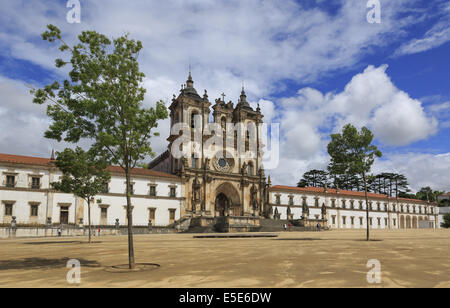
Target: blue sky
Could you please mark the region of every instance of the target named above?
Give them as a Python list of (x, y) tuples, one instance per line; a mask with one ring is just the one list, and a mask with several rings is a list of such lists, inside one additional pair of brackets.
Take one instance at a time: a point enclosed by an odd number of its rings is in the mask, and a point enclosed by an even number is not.
[[(338, 131), (347, 121), (359, 127), (365, 125), (374, 131), (377, 144), (385, 156), (374, 164), (373, 172), (390, 171), (406, 173), (414, 190), (429, 184), (439, 190), (450, 190), (450, 89), (448, 85), (450, 66), (450, 4), (442, 0), (423, 1), (415, 0), (381, 1), (381, 24), (369, 24), (366, 19), (368, 9), (365, 0), (269, 1), (258, 0), (236, 1), (193, 0), (182, 4), (178, 1), (134, 1), (130, 3), (117, 0), (81, 0), (81, 24), (69, 24), (66, 20), (66, 0), (52, 1), (5, 0), (0, 13), (0, 120), (0, 152), (14, 154), (48, 156), (52, 148), (61, 149), (66, 146), (42, 138), (49, 121), (43, 107), (32, 105), (25, 83), (38, 87), (65, 76), (53, 67), (53, 60), (60, 56), (56, 48), (41, 40), (39, 36), (50, 22), (60, 27), (66, 40), (72, 43), (81, 30), (92, 29), (116, 37), (126, 32), (143, 41), (144, 51), (140, 57), (141, 68), (147, 76), (145, 83), (148, 93), (145, 104), (150, 106), (159, 99), (169, 100), (185, 81), (188, 66), (191, 62), (196, 89), (201, 92), (206, 88), (212, 101), (224, 90), (229, 100), (237, 101), (243, 80), (253, 107), (259, 102), (268, 122), (279, 122), (281, 126), (281, 163), (278, 169), (268, 171), (274, 183), (294, 185), (305, 171), (311, 168), (325, 168), (328, 160), (326, 148), (330, 133)], [(163, 121), (160, 126), (162, 137), (153, 141), (156, 152), (162, 152), (166, 146), (165, 139), (168, 132), (168, 121)]]

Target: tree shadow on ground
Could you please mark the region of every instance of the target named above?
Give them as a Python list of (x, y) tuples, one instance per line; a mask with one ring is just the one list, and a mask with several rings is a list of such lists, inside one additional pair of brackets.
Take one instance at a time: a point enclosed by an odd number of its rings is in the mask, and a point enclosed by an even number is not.
[(292, 241), (318, 241), (322, 239), (314, 238), (279, 238), (277, 239), (272, 239), (275, 240)]
[[(68, 262), (72, 258), (49, 259), (43, 258), (25, 258), (27, 259), (5, 260), (0, 261), (0, 270), (9, 270), (32, 269), (58, 268), (65, 268)], [(93, 261), (82, 259), (76, 259), (80, 262), (81, 266), (88, 267), (100, 267), (100, 265), (97, 261)]]
[(96, 244), (101, 243), (103, 242), (97, 241), (93, 241), (90, 243), (86, 241), (87, 242), (79, 241), (48, 241), (46, 242), (26, 242), (23, 244), (30, 245), (40, 245), (59, 244)]
[(369, 241), (366, 239), (358, 239), (353, 241), (362, 242), (381, 242), (384, 240), (380, 239), (370, 239)]

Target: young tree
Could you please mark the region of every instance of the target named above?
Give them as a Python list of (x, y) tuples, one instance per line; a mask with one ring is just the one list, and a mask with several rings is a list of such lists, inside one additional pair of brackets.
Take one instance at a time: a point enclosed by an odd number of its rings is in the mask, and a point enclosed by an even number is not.
[(138, 58), (143, 43), (130, 39), (127, 34), (112, 41), (107, 37), (94, 31), (84, 31), (78, 37), (79, 42), (71, 48), (61, 37), (61, 31), (55, 26), (49, 25), (48, 30), (42, 34), (44, 40), (60, 43), (60, 51), (68, 53), (69, 60), (56, 59), (56, 67), (62, 68), (66, 65), (70, 66), (69, 78), (61, 83), (56, 81), (42, 89), (31, 91), (35, 94), (34, 103), (41, 104), (48, 102), (47, 113), (53, 121), (45, 136), (56, 140), (77, 143), (84, 138), (90, 139), (92, 143), (91, 149), (111, 163), (123, 167), (126, 179), (126, 194), (128, 227), (129, 269), (135, 268), (132, 226), (133, 226), (130, 185), (132, 169), (147, 156), (154, 156), (150, 143), (150, 137), (159, 135), (151, 132), (158, 126), (158, 120), (167, 118), (168, 114), (165, 104), (160, 100), (153, 108), (143, 108), (144, 95), (146, 91), (142, 86), (144, 75), (139, 69)]
[(364, 126), (359, 133), (356, 128), (350, 124), (346, 124), (341, 133), (331, 135), (331, 141), (328, 145), (327, 149), (331, 159), (329, 169), (333, 171), (334, 174), (359, 174), (363, 181), (366, 203), (367, 236), (367, 240), (370, 241), (369, 226), (369, 204), (367, 192), (367, 176), (376, 157), (381, 157), (382, 154), (375, 145), (372, 145), (373, 135), (371, 131)]
[(54, 182), (50, 184), (57, 190), (66, 193), (71, 193), (87, 201), (88, 211), (89, 244), (91, 241), (91, 200), (102, 191), (103, 185), (109, 181), (110, 177), (109, 171), (107, 169), (108, 165), (105, 159), (96, 155), (93, 151), (86, 152), (78, 146), (75, 150), (70, 149), (66, 149), (62, 152), (57, 154), (57, 158), (55, 164), (63, 174), (60, 182)]

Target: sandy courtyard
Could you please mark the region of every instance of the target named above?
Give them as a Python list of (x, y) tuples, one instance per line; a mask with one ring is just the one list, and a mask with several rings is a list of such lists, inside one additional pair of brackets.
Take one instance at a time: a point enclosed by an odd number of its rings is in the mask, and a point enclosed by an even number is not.
[[(69, 238), (0, 240), (0, 287), (77, 287), (66, 282), (67, 271), (66, 264), (69, 259), (78, 259), (81, 263), (81, 287), (257, 287), (450, 287), (450, 232), (446, 230), (399, 230), (393, 231), (373, 231), (372, 236), (378, 241), (364, 242), (365, 231), (300, 232), (280, 233), (278, 238), (214, 239), (194, 239), (192, 235), (148, 235), (135, 237), (136, 261), (140, 263), (157, 263), (161, 268), (134, 273), (110, 272), (110, 266), (127, 263), (127, 236), (93, 238), (97, 243), (88, 245), (85, 238)], [(381, 264), (381, 284), (368, 284), (366, 277), (369, 270), (366, 266), (369, 259), (378, 259)]]

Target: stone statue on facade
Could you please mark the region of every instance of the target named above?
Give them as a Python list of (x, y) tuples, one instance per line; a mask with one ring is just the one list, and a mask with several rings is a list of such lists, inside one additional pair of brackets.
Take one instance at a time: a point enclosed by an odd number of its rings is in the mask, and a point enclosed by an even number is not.
[(247, 164), (245, 161), (242, 166), (241, 172), (243, 176), (246, 172), (247, 166)]
[(258, 200), (257, 198), (258, 190), (254, 184), (251, 189), (251, 205), (254, 210), (257, 210), (258, 208)]
[(184, 172), (186, 167), (188, 167), (188, 162), (186, 158), (184, 157), (182, 157), (181, 160), (181, 171)]
[(327, 209), (325, 204), (324, 202), (321, 209), (322, 219), (324, 220), (326, 219), (327, 211)]
[(304, 219), (308, 219), (309, 217), (309, 208), (306, 202), (304, 202), (302, 206), (302, 215)]
[(196, 176), (194, 180), (192, 185), (193, 197), (193, 201), (200, 201), (201, 199), (201, 185), (197, 175)]

